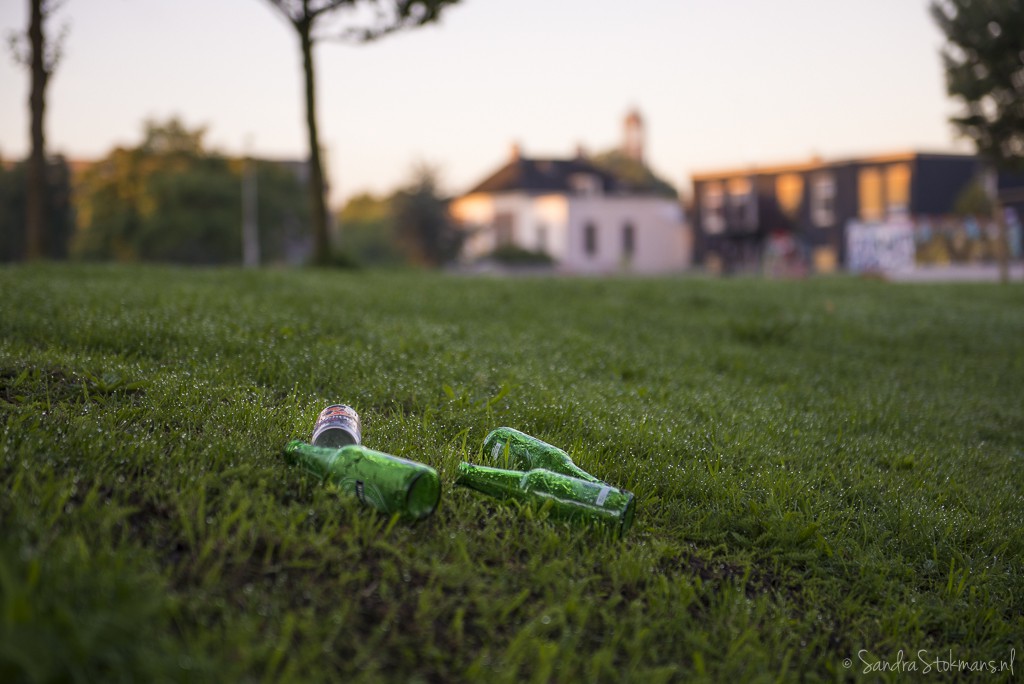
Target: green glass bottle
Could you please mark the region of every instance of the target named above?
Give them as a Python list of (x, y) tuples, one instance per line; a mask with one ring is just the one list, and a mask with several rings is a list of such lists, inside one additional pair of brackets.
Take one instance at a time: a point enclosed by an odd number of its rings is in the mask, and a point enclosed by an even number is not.
[(635, 510), (635, 499), (632, 493), (612, 487), (604, 483), (591, 482), (567, 475), (540, 468), (522, 472), (475, 465), (463, 462), (459, 465), (457, 483), (498, 498), (512, 498), (527, 502), (544, 503), (551, 500), (551, 513), (560, 517), (590, 521), (607, 525), (621, 536), (627, 532), (632, 523)]
[(603, 482), (575, 465), (566, 452), (537, 438), (508, 427), (500, 427), (491, 431), (484, 439), (484, 453), (489, 455), (495, 464), (509, 469), (525, 471), (541, 468), (571, 476), (594, 483), (603, 484)]
[(434, 469), (424, 464), (370, 449), (360, 445), (350, 445), (339, 448), (314, 446), (294, 439), (286, 445), (284, 452), (285, 458), (318, 478), (332, 481), (348, 494), (354, 495), (365, 504), (387, 514), (401, 513), (404, 518), (420, 519), (429, 516), (437, 507), (441, 490), (439, 477)]

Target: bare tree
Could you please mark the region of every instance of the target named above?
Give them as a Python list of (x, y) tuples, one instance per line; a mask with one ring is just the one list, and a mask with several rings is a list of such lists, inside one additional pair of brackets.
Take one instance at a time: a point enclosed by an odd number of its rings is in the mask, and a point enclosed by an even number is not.
[(44, 122), (46, 88), (62, 56), (62, 46), (67, 33), (67, 26), (63, 27), (56, 40), (48, 41), (44, 29), (44, 24), (63, 4), (63, 0), (29, 0), (30, 16), (27, 34), (11, 34), (9, 41), (15, 60), (29, 69), (31, 82), (29, 102), (30, 112), (30, 134), (31, 148), (27, 170), (25, 257), (29, 260), (40, 259), (45, 253), (45, 241), (47, 196), (46, 162)]
[[(318, 40), (329, 39), (361, 43), (369, 42), (400, 30), (417, 27), (436, 21), (446, 6), (455, 4), (460, 0), (266, 0), (286, 17), (299, 36), (305, 81), (306, 119), (310, 159), (310, 193), (314, 246), (313, 261), (322, 264), (328, 261), (330, 254), (324, 179), (316, 118), (316, 108), (313, 46)], [(344, 11), (349, 11), (350, 23), (339, 27), (328, 19), (336, 19)]]

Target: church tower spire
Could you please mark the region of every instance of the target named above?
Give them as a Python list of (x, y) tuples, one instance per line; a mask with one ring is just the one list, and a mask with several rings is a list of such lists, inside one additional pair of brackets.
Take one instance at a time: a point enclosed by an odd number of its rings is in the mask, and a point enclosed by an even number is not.
[(622, 149), (622, 153), (628, 158), (643, 163), (644, 159), (644, 126), (642, 118), (638, 110), (634, 108), (629, 111), (624, 120)]

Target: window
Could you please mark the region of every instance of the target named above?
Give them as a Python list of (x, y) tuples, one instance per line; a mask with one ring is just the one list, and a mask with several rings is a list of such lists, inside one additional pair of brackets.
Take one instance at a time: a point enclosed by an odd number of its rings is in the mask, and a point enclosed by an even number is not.
[(631, 223), (627, 223), (623, 226), (622, 233), (622, 253), (624, 258), (630, 259), (634, 256), (635, 250), (635, 231), (634, 227)]
[(704, 231), (709, 234), (715, 234), (723, 232), (725, 228), (724, 199), (722, 187), (718, 184), (709, 184), (704, 187), (702, 195), (702, 214)]
[(727, 185), (729, 200), (730, 218), (736, 227), (749, 229), (756, 228), (757, 222), (756, 199), (751, 181), (746, 178), (734, 178), (729, 180)]
[(780, 209), (789, 219), (794, 220), (798, 218), (803, 199), (804, 184), (802, 176), (794, 173), (779, 175), (776, 181), (776, 196)]
[(588, 222), (584, 227), (584, 250), (586, 255), (592, 257), (597, 254), (597, 233), (596, 226), (592, 223)]
[(859, 171), (858, 179), (859, 216), (864, 221), (879, 221), (884, 217), (883, 186), (881, 170), (874, 168), (865, 168)]
[(834, 177), (830, 174), (826, 173), (817, 175), (813, 178), (811, 191), (811, 211), (813, 223), (819, 227), (831, 227), (835, 221), (835, 201), (836, 189)]
[(909, 164), (897, 164), (887, 167), (885, 175), (885, 180), (887, 211), (891, 214), (905, 213), (909, 210), (910, 200), (910, 186), (911, 170)]
[(496, 214), (494, 221), (495, 237), (495, 243), (497, 247), (513, 244), (514, 228), (514, 215), (510, 212), (500, 212)]
[(828, 274), (835, 273), (839, 268), (837, 250), (831, 246), (816, 247), (812, 251), (812, 264), (815, 272), (821, 274)]

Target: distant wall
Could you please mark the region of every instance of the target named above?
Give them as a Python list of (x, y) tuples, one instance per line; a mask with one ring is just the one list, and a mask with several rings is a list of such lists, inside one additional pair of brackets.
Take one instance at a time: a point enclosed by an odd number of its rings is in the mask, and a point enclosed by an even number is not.
[(463, 259), (472, 261), (486, 256), (503, 244), (512, 244), (525, 250), (545, 252), (556, 261), (560, 270), (575, 273), (607, 273), (616, 272), (661, 273), (685, 270), (692, 264), (692, 234), (684, 219), (682, 208), (675, 200), (649, 196), (620, 197), (603, 195), (567, 196), (560, 194), (532, 195), (525, 193), (490, 194), (479, 193), (459, 198), (451, 203), (451, 214), (467, 232), (468, 237), (463, 249)]
[[(658, 273), (682, 271), (692, 264), (692, 237), (690, 229), (685, 222), (681, 206), (674, 200), (652, 197), (599, 197), (572, 197), (569, 204), (568, 246), (563, 266), (568, 270), (587, 273), (624, 271), (640, 273)], [(626, 226), (632, 226), (632, 256), (627, 247)], [(587, 227), (593, 228), (593, 240), (588, 246)]]

